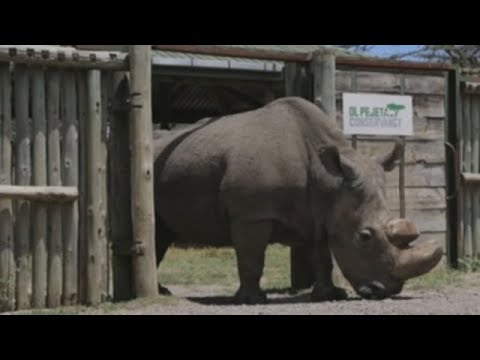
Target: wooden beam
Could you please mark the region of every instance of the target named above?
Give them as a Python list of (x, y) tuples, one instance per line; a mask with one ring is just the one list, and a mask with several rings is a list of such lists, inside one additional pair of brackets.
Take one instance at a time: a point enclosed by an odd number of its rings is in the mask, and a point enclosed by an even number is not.
[(132, 153), (132, 210), (134, 247), (138, 250), (134, 253), (133, 262), (136, 296), (141, 297), (158, 296), (158, 287), (155, 254), (155, 228), (154, 205), (154, 191), (153, 182), (154, 176), (153, 159), (152, 119), (151, 60), (151, 45), (131, 45), (130, 54), (131, 93), (135, 95), (132, 101), (131, 121), (132, 127), (131, 145)]
[(46, 66), (54, 68), (87, 69), (122, 70), (128, 69), (128, 64), (125, 58), (119, 59), (117, 54), (113, 54), (107, 59), (101, 57), (105, 54), (90, 52), (73, 52), (67, 57), (66, 53), (59, 52), (53, 55), (50, 51), (35, 51), (31, 49), (24, 51), (15, 48), (11, 48), (6, 52), (0, 49), (0, 62), (14, 62), (20, 64)]
[(462, 179), (464, 183), (464, 184), (473, 185), (480, 185), (480, 174), (476, 173), (462, 173)]

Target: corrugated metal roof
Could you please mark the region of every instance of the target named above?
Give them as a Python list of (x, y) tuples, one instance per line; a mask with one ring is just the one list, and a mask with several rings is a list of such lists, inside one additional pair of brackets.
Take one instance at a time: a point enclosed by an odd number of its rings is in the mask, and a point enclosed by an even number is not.
[[(153, 50), (153, 65), (197, 67), (202, 68), (232, 69), (237, 70), (263, 71), (272, 72), (278, 72), (283, 71), (284, 63), (279, 61), (272, 61), (255, 59), (215, 56), (201, 54), (177, 52), (173, 51)], [(310, 53), (318, 50), (327, 49), (331, 49), (338, 55), (358, 57), (359, 55), (337, 47), (329, 45), (208, 45), (215, 47), (225, 47), (251, 49), (295, 53)]]
[(254, 59), (242, 59), (231, 57), (223, 57), (200, 54), (175, 52), (171, 51), (153, 50), (152, 53), (152, 61), (153, 65), (193, 67), (204, 68), (231, 69), (239, 70), (262, 71), (275, 72), (282, 71), (284, 64), (283, 62), (273, 61), (269, 61)]

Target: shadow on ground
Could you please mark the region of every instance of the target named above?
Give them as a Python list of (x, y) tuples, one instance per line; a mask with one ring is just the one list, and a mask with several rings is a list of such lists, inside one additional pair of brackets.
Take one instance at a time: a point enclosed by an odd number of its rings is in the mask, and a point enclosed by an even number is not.
[[(310, 291), (302, 291), (301, 293), (293, 291), (289, 288), (285, 288), (283, 289), (271, 289), (266, 291), (268, 298), (266, 305), (277, 305), (311, 303), (310, 296)], [(192, 296), (185, 298), (191, 302), (204, 305), (231, 306), (239, 306), (234, 301), (232, 296)], [(395, 296), (389, 300), (398, 301), (403, 301), (415, 299), (415, 297), (409, 296)], [(353, 302), (364, 301), (359, 297), (354, 296), (342, 301), (343, 302)]]

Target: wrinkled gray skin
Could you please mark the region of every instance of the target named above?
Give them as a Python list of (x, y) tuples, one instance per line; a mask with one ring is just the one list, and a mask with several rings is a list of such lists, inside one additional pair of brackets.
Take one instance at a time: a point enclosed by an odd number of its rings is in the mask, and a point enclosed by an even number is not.
[(255, 111), (214, 119), (208, 119), (190, 129), (174, 132), (158, 131), (155, 135), (155, 198), (157, 229), (157, 259), (159, 264), (171, 242), (186, 243), (192, 242), (216, 246), (233, 245), (236, 252), (239, 275), (241, 284), (235, 298), (238, 303), (252, 304), (266, 302), (266, 297), (260, 286), (267, 244), (278, 243), (292, 246), (305, 245), (311, 249), (311, 262), (317, 279), (311, 296), (314, 301), (337, 300), (346, 298), (346, 291), (334, 286), (332, 279), (332, 252), (344, 275), (359, 295), (368, 299), (379, 299), (398, 294), (401, 290), (405, 280), (429, 272), (440, 260), (442, 252), (439, 247), (429, 244), (410, 248), (409, 243), (418, 237), (414, 225), (407, 221), (391, 219), (385, 199), (385, 171), (390, 171), (403, 150), (397, 146), (393, 152), (377, 160), (364, 157), (351, 148), (341, 132), (316, 105), (299, 98), (283, 98)]

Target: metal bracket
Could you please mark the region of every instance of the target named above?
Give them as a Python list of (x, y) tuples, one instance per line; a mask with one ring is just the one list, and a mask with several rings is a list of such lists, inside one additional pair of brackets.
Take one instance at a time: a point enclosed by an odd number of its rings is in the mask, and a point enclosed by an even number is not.
[[(459, 171), (459, 162), (457, 150), (455, 148), (450, 142), (445, 142), (445, 146), (450, 149), (452, 150), (454, 157), (454, 161), (455, 171)], [(455, 190), (453, 194), (446, 194), (446, 200), (448, 201), (453, 199), (457, 196), (460, 191), (460, 185), (461, 179), (457, 179), (457, 185)]]
[(109, 111), (110, 112), (114, 114), (121, 113), (129, 112), (133, 109), (140, 109), (144, 107), (141, 105), (137, 105), (133, 104), (133, 98), (141, 95), (141, 93), (132, 93), (128, 97), (121, 99), (115, 100), (109, 100), (108, 103), (107, 107)]

